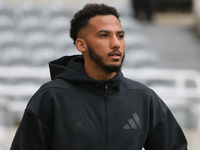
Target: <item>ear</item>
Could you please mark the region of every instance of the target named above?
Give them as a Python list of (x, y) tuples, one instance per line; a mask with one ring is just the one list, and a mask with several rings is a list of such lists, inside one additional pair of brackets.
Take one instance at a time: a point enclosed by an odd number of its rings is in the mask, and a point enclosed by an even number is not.
[(77, 38), (75, 43), (76, 47), (79, 51), (83, 53), (87, 51), (87, 45), (84, 39), (78, 38)]

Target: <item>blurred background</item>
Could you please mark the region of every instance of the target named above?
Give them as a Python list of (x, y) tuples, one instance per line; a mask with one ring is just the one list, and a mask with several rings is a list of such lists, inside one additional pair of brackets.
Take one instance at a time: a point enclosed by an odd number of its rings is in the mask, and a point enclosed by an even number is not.
[(30, 98), (43, 83), (50, 80), (48, 66), (48, 62), (65, 55), (79, 54), (69, 36), (69, 31), (70, 21), (74, 13), (78, 10), (82, 8), (84, 4), (89, 2), (106, 3), (117, 8), (121, 15), (121, 23), (126, 33), (125, 37), (126, 43), (126, 58), (122, 70), (126, 76), (132, 79), (137, 80), (147, 85), (156, 91), (159, 95), (171, 109), (175, 117), (183, 129), (189, 144), (189, 150), (200, 150), (200, 50), (200, 0), (149, 0), (147, 4), (144, 0), (140, 0), (140, 2), (128, 0), (61, 0), (0, 0), (0, 150), (8, 150), (10, 146), (17, 128), (21, 120), (25, 108)]

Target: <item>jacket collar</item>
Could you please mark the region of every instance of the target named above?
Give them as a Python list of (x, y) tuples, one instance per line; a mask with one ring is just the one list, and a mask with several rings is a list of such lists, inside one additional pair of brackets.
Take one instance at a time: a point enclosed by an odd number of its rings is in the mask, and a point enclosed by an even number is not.
[(120, 90), (120, 86), (123, 75), (120, 70), (120, 72), (119, 72), (112, 78), (107, 81), (101, 80), (96, 80), (90, 77), (85, 73), (84, 68), (84, 60), (82, 55), (75, 55), (71, 56), (65, 56), (59, 59), (53, 61), (49, 63), (52, 81), (53, 80), (57, 78), (65, 80), (70, 82), (74, 82), (78, 84), (81, 84), (83, 88), (89, 89), (87, 88), (92, 88), (96, 89), (96, 88), (100, 89), (104, 89), (106, 84), (107, 86), (108, 84), (108, 90)]

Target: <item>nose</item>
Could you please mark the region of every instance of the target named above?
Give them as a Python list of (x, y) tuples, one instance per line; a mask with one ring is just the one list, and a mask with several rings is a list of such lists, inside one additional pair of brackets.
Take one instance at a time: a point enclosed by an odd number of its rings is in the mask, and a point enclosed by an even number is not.
[(112, 49), (119, 49), (120, 47), (120, 42), (117, 36), (115, 36), (111, 38), (110, 44)]

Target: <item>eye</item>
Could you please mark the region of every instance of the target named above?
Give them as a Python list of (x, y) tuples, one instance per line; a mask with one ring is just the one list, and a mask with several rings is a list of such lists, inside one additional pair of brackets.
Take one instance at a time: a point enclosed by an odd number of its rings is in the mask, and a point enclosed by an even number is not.
[(103, 37), (107, 37), (109, 35), (105, 34), (102, 34), (99, 36)]
[(120, 34), (119, 36), (118, 34), (118, 38), (122, 39), (123, 37), (124, 39), (124, 34)]

